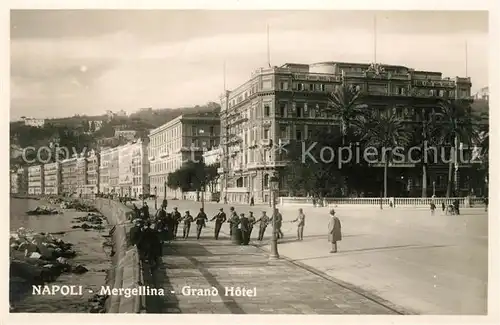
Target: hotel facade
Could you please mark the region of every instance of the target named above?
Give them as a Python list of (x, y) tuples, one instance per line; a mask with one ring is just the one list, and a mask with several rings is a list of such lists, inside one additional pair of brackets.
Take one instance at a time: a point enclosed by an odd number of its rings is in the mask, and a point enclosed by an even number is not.
[(150, 194), (149, 172), (148, 149), (148, 139), (143, 140), (138, 140), (119, 147), (118, 148), (118, 177), (119, 195), (137, 198), (139, 195)]
[(150, 131), (149, 136), (149, 156), (150, 169), (149, 176), (151, 189), (151, 193), (160, 197), (173, 198), (180, 198), (181, 191), (172, 189), (167, 186), (168, 175), (173, 172), (179, 169), (189, 161), (199, 161), (205, 151), (218, 147), (220, 139), (220, 119), (216, 114), (202, 114), (182, 115), (157, 128)]
[[(303, 140), (312, 136), (314, 129), (327, 127), (331, 130), (340, 131), (340, 120), (327, 110), (328, 94), (342, 85), (351, 85), (361, 92), (365, 104), (377, 114), (396, 113), (400, 118), (409, 123), (422, 123), (422, 119), (428, 119), (439, 100), (446, 98), (470, 98), (471, 78), (444, 78), (440, 72), (418, 71), (403, 66), (366, 64), (335, 62), (308, 64), (291, 64), (254, 71), (250, 79), (232, 91), (226, 91), (221, 97), (221, 143), (223, 151), (221, 174), (223, 181), (223, 195), (233, 202), (248, 202), (252, 196), (256, 202), (270, 202), (269, 180), (272, 174), (286, 166), (286, 161), (272, 149), (275, 144), (292, 140)], [(415, 165), (397, 166), (402, 174), (400, 187), (409, 191), (419, 188), (421, 181), (416, 173), (410, 171)], [(434, 184), (442, 191), (446, 185), (447, 166), (433, 166), (429, 171), (429, 184)], [(286, 195), (286, 177), (281, 177), (280, 182), (281, 195)]]

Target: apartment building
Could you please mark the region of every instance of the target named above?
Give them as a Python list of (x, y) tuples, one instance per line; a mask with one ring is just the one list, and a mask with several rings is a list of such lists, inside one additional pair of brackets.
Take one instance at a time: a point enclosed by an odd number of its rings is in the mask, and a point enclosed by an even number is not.
[(61, 195), (61, 187), (62, 183), (61, 174), (62, 176), (61, 170), (61, 166), (59, 162), (47, 164), (43, 165), (44, 185), (44, 194), (49, 195)]
[(28, 194), (31, 195), (43, 195), (44, 193), (44, 166), (42, 165), (35, 165), (37, 166), (32, 166), (28, 167)]
[[(269, 180), (272, 174), (286, 165), (286, 161), (273, 150), (273, 145), (291, 140), (301, 140), (309, 138), (316, 128), (327, 128), (334, 132), (340, 132), (340, 120), (325, 109), (328, 102), (328, 95), (343, 84), (352, 86), (361, 91), (366, 105), (377, 114), (383, 114), (392, 111), (409, 123), (419, 123), (430, 116), (438, 101), (444, 98), (470, 98), (471, 78), (444, 78), (440, 72), (418, 71), (404, 66), (333, 62), (322, 62), (309, 65), (305, 64), (286, 64), (282, 66), (256, 70), (251, 75), (250, 79), (234, 90), (225, 92), (221, 97), (221, 141), (224, 154), (221, 161), (224, 193), (230, 201), (248, 202), (250, 197), (254, 197), (255, 202), (266, 202), (270, 201)], [(413, 165), (394, 166), (394, 168), (404, 168), (405, 188), (421, 186), (419, 178), (408, 169), (417, 167)], [(432, 179), (442, 179), (447, 169), (435, 168), (429, 172)], [(286, 189), (286, 178), (280, 180), (280, 189)]]
[(62, 193), (68, 196), (75, 195), (77, 192), (77, 158), (76, 157), (67, 159), (61, 161), (61, 172), (62, 180), (61, 185)]
[(109, 179), (110, 175), (110, 166), (112, 153), (112, 149), (108, 148), (104, 148), (100, 150), (99, 173), (99, 192), (103, 194), (109, 194), (111, 190), (110, 189)]
[(166, 185), (169, 174), (179, 169), (188, 161), (198, 161), (201, 157), (204, 151), (218, 147), (220, 139), (220, 120), (218, 115), (209, 113), (203, 114), (190, 114), (182, 115), (155, 129), (150, 131), (149, 136), (149, 154), (150, 170), (149, 174), (151, 190), (154, 194), (156, 188), (157, 196), (170, 198), (175, 197), (180, 197), (180, 190), (175, 190), (171, 189)]
[(28, 194), (28, 168), (20, 168), (15, 171), (11, 172), (10, 177), (10, 193), (13, 194)]
[(121, 196), (137, 197), (143, 194), (150, 194), (149, 173), (148, 148), (148, 139), (143, 140), (138, 140), (119, 147), (118, 146), (119, 168), (119, 180), (118, 182), (120, 190), (119, 192)]
[(84, 190), (85, 194), (94, 194), (99, 193), (99, 168), (100, 164), (99, 162), (100, 156), (96, 151), (92, 150), (87, 154), (86, 161), (86, 185)]

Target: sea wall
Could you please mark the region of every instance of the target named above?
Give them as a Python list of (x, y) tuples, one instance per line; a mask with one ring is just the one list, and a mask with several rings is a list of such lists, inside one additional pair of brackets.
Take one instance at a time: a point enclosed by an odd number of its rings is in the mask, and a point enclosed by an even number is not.
[[(129, 231), (132, 226), (130, 222), (134, 214), (130, 208), (119, 202), (107, 199), (95, 199), (95, 206), (107, 219), (109, 224), (114, 226), (110, 231), (113, 241), (113, 249), (114, 253), (112, 258), (113, 266), (109, 273), (107, 286), (108, 284), (111, 288), (124, 289), (129, 289), (138, 288), (142, 281), (142, 271), (139, 256), (136, 247), (129, 244), (128, 235)], [(108, 299), (106, 306), (107, 313), (140, 313), (145, 311), (144, 297), (135, 295), (128, 298), (122, 295), (111, 295)]]

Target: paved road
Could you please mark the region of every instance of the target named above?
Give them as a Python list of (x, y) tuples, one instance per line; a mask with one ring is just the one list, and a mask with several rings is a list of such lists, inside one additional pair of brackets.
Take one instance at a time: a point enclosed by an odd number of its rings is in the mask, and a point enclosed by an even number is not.
[[(304, 238), (302, 242), (295, 241), (295, 225), (287, 222), (295, 218), (297, 207), (290, 208), (282, 207), (284, 239), (279, 245), (279, 251), (282, 256), (302, 265), (313, 268), (332, 277), (359, 287), (383, 298), (395, 304), (422, 314), (485, 314), (487, 309), (488, 245), (488, 222), (486, 213), (480, 209), (464, 209), (461, 216), (445, 216), (438, 213), (431, 218), (429, 211), (424, 210), (394, 209), (367, 209), (337, 208), (338, 215), (342, 221), (344, 240), (339, 244), (339, 254), (328, 254), (330, 247), (325, 234), (329, 216), (327, 208), (304, 208), (307, 217)], [(189, 209), (193, 214), (201, 207), (200, 203), (188, 201), (169, 201), (169, 209), (175, 205), (182, 211)], [(252, 209), (258, 216), (263, 209), (270, 212), (270, 208), (266, 206), (251, 207), (234, 205), (238, 212), (247, 212)], [(206, 202), (205, 209), (210, 218), (221, 205)], [(253, 242), (266, 251), (269, 246), (266, 240), (261, 244)], [(266, 236), (270, 237), (270, 228)], [(225, 205), (226, 212), (230, 206)]]

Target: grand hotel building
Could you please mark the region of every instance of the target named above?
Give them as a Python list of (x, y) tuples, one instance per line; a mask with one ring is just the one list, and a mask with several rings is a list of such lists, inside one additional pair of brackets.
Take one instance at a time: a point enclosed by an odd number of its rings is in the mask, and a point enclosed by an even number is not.
[[(286, 163), (271, 149), (274, 143), (291, 139), (307, 139), (317, 127), (339, 128), (341, 122), (325, 110), (329, 94), (342, 84), (351, 85), (360, 90), (369, 109), (381, 112), (392, 111), (408, 122), (421, 120), (428, 117), (436, 106), (438, 100), (444, 98), (470, 98), (471, 78), (444, 78), (440, 72), (418, 71), (402, 66), (336, 62), (323, 62), (309, 65), (303, 64), (291, 64), (254, 71), (250, 79), (232, 91), (227, 91), (221, 97), (221, 144), (224, 151), (221, 171), (223, 182), (223, 195), (231, 201), (247, 202), (252, 197), (258, 202), (269, 202), (269, 178), (275, 170), (284, 167)], [(430, 181), (441, 190), (446, 187), (447, 166), (437, 166), (429, 172)], [(407, 171), (413, 166), (406, 165), (405, 176), (401, 176), (402, 187), (407, 189), (422, 186), (418, 175)], [(280, 179), (280, 189), (286, 189), (286, 179)]]

